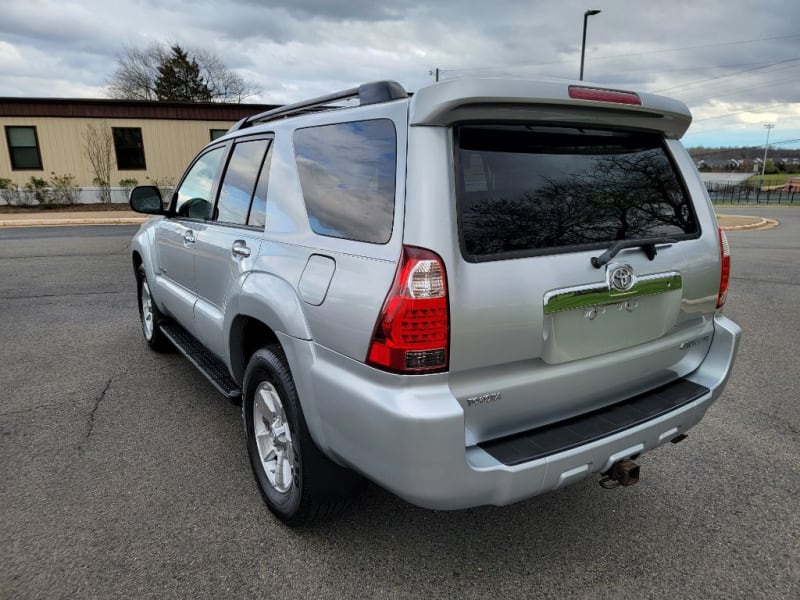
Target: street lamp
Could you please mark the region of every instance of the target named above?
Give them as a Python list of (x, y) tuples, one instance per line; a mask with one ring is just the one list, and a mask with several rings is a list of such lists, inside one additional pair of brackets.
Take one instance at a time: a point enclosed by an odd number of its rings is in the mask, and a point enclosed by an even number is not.
[(767, 130), (765, 149), (761, 175), (761, 183), (763, 187), (764, 180), (767, 157), (770, 133), (771, 129), (775, 127), (775, 123), (768, 123), (763, 125)]
[(580, 75), (579, 79), (583, 81), (584, 63), (586, 40), (587, 25), (588, 17), (594, 15), (598, 14), (602, 11), (598, 10), (589, 10), (585, 11), (584, 15), (583, 28), (582, 47), (581, 52)]

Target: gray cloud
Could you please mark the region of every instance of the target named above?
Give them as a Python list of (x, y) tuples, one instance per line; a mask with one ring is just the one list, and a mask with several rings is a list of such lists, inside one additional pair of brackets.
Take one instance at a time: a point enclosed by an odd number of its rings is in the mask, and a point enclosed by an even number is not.
[(257, 81), (265, 91), (254, 102), (289, 102), (369, 80), (391, 78), (414, 90), (433, 81), (429, 71), (440, 67), (443, 76), (511, 74), (533, 77), (577, 78), (584, 10), (599, 7), (603, 11), (589, 20), (585, 79), (615, 86), (651, 91), (662, 90), (688, 103), (698, 118), (690, 133), (717, 132), (731, 141), (751, 130), (760, 140), (759, 114), (778, 121), (775, 136), (781, 127), (799, 129), (800, 61), (774, 64), (800, 57), (800, 36), (793, 19), (793, 0), (688, 1), (631, 3), (627, 0), (562, 0), (555, 2), (474, 1), (359, 0), (341, 1), (313, 0), (236, 0), (226, 3), (203, 0), (142, 0), (131, 2), (5, 0), (0, 7), (0, 96), (99, 95), (122, 47), (160, 40), (210, 50), (247, 79)]
[[(386, 20), (401, 20), (408, 10), (420, 5), (422, 3), (411, 1), (399, 2), (395, 1), (379, 2), (372, 0), (350, 0), (346, 2), (334, 2), (323, 0), (273, 0), (268, 4), (272, 8), (279, 8), (298, 18), (322, 18), (336, 21), (349, 20), (367, 21)], [(234, 5), (245, 5), (263, 8), (264, 3), (257, 0), (240, 0)]]

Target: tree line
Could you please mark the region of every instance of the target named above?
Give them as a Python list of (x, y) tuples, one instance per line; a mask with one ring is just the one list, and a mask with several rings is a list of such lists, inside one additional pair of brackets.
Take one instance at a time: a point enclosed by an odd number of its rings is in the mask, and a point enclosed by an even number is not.
[(228, 68), (218, 56), (207, 50), (188, 50), (176, 43), (169, 44), (155, 42), (143, 48), (130, 46), (123, 49), (119, 56), (116, 69), (107, 77), (108, 93), (111, 98), (156, 101), (199, 102), (232, 102), (239, 103), (261, 91), (259, 87)]

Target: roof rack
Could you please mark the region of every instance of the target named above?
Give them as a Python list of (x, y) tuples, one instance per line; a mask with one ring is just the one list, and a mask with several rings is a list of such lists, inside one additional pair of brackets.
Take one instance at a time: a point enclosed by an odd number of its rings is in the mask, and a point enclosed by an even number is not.
[(379, 81), (362, 84), (356, 87), (292, 104), (244, 118), (232, 126), (229, 131), (236, 131), (256, 124), (303, 113), (340, 108), (336, 106), (329, 106), (328, 103), (358, 98), (360, 106), (381, 103), (409, 97), (407, 91), (398, 83), (394, 81)]

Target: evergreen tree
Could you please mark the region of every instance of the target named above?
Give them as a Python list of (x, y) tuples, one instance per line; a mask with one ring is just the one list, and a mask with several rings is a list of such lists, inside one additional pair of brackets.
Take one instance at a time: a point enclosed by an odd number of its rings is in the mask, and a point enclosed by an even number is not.
[(158, 67), (155, 85), (156, 98), (161, 101), (210, 102), (212, 98), (211, 92), (200, 73), (200, 68), (196, 60), (189, 58), (188, 53), (176, 44), (171, 47), (171, 54), (164, 59)]
[[(118, 57), (118, 64), (115, 70), (107, 76), (108, 93), (111, 98), (143, 100), (156, 100), (156, 82), (159, 76), (159, 67), (176, 57), (172, 48), (177, 44), (168, 44), (161, 42), (153, 42), (144, 47), (127, 46), (123, 48)], [(208, 50), (186, 48), (185, 53), (189, 63), (196, 62), (199, 67), (199, 74), (210, 93), (212, 102), (240, 102), (249, 97), (260, 93), (260, 88), (255, 84), (245, 80), (235, 72), (227, 68), (220, 58)]]

